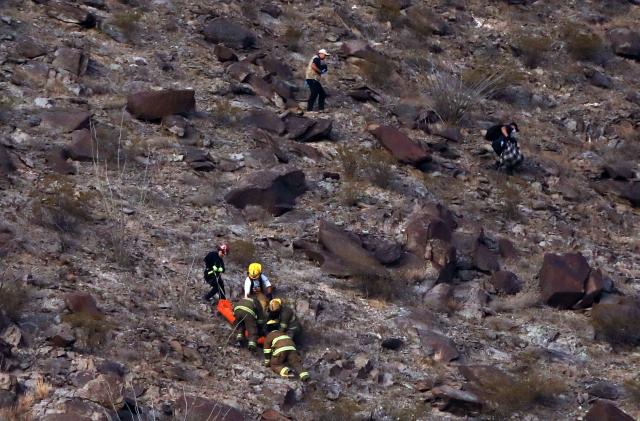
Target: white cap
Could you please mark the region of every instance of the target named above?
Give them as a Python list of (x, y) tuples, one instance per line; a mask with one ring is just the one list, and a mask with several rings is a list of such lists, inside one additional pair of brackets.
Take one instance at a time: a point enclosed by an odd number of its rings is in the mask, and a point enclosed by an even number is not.
[(318, 52), (318, 54), (323, 54), (327, 56), (331, 55), (324, 49), (320, 49)]

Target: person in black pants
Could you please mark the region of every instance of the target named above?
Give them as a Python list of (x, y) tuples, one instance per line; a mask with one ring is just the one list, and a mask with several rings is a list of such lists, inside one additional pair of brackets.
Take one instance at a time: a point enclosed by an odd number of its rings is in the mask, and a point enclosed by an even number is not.
[(205, 258), (204, 280), (211, 286), (211, 290), (202, 298), (207, 302), (210, 302), (216, 295), (221, 299), (226, 299), (226, 295), (224, 283), (222, 279), (222, 275), (225, 270), (224, 262), (222, 258), (229, 252), (229, 246), (225, 243), (218, 245), (216, 252), (215, 250), (207, 254)]
[(319, 110), (324, 110), (326, 94), (320, 82), (321, 76), (328, 71), (327, 66), (324, 62), (325, 58), (329, 55), (325, 49), (320, 49), (317, 54), (312, 57), (306, 69), (305, 78), (306, 83), (310, 90), (310, 95), (307, 106), (307, 111), (312, 111), (315, 104), (316, 98), (318, 101), (318, 106)]
[[(493, 168), (498, 169), (503, 166), (509, 171), (522, 162), (522, 156), (519, 151), (517, 140), (519, 129), (516, 123), (513, 122), (509, 124), (498, 124), (491, 127), (486, 131), (485, 139), (491, 142), (492, 148), (497, 156), (497, 160)], [(512, 157), (513, 153), (518, 155)]]

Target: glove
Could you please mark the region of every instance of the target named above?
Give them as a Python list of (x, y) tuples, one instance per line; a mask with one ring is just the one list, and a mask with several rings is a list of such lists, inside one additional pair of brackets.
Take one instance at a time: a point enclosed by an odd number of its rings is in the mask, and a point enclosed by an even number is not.
[(264, 361), (264, 365), (265, 367), (269, 367), (270, 365), (270, 361), (269, 359), (265, 359)]

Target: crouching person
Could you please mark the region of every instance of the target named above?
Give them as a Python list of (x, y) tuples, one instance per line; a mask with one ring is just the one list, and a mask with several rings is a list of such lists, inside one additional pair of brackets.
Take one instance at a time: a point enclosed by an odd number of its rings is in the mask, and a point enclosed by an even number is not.
[(524, 159), (519, 147), (517, 140), (519, 130), (517, 124), (513, 122), (507, 125), (503, 124), (495, 125), (488, 129), (484, 138), (492, 143), (492, 147), (498, 158), (494, 167), (496, 169), (504, 168), (506, 172), (510, 174), (521, 165)]
[(248, 348), (252, 351), (256, 349), (258, 337), (258, 326), (264, 319), (262, 312), (262, 308), (255, 298), (242, 298), (234, 308), (235, 326), (237, 330), (236, 338), (238, 346), (244, 346), (245, 340), (245, 329), (247, 332)]
[(269, 320), (277, 320), (279, 323), (279, 330), (283, 331), (295, 341), (297, 336), (301, 333), (301, 325), (293, 309), (287, 304), (285, 304), (281, 298), (275, 298), (269, 302)]
[(283, 377), (293, 377), (292, 369), (297, 373), (299, 378), (303, 381), (308, 380), (310, 376), (308, 372), (303, 369), (301, 357), (297, 350), (293, 341), (289, 336), (279, 329), (279, 323), (275, 320), (268, 320), (266, 327), (268, 332), (263, 346), (264, 348), (265, 366), (269, 367), (277, 374)]

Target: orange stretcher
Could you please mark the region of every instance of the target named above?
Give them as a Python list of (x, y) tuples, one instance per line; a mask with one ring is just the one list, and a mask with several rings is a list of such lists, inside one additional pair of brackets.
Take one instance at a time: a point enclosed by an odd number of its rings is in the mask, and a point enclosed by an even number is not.
[[(235, 318), (233, 309), (233, 305), (230, 300), (220, 299), (217, 304), (217, 310), (232, 326), (235, 322)], [(265, 336), (260, 336), (257, 342), (260, 345), (264, 345)], [(245, 329), (244, 335), (248, 338), (248, 333)]]

